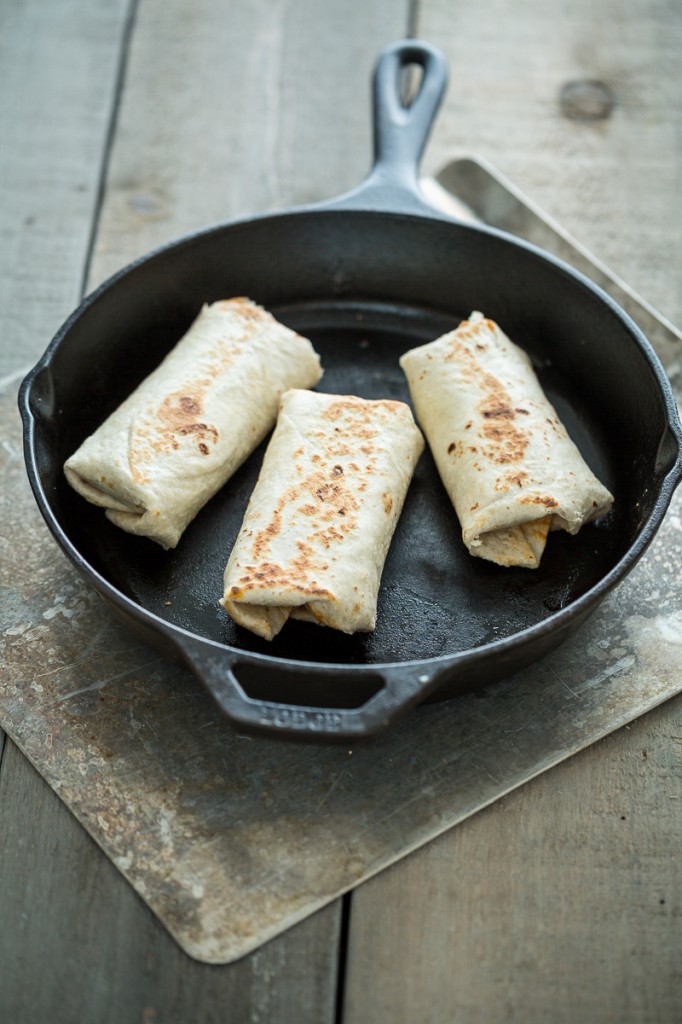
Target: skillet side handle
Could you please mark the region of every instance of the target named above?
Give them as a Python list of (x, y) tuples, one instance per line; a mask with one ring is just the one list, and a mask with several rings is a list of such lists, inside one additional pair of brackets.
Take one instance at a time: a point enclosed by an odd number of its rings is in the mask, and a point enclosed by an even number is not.
[[(238, 732), (307, 742), (346, 743), (374, 736), (382, 732), (389, 724), (427, 696), (431, 689), (432, 678), (409, 666), (383, 666), (368, 670), (368, 674), (375, 674), (381, 686), (364, 704), (354, 708), (305, 706), (252, 698), (246, 694), (238, 679), (239, 655), (211, 644), (185, 640), (182, 644), (184, 659), (188, 668), (204, 685), (222, 712)], [(330, 666), (325, 669), (331, 691), (338, 692), (348, 685), (347, 669)], [(287, 673), (291, 679), (292, 669), (284, 671), (269, 666), (262, 671), (274, 673), (274, 683), (281, 683), (284, 698), (287, 690)], [(303, 664), (298, 671), (304, 675), (307, 668)]]
[[(422, 197), (418, 182), (419, 163), (447, 86), (448, 72), (446, 59), (440, 51), (431, 45), (414, 39), (398, 41), (384, 49), (378, 58), (373, 77), (374, 161), (371, 171), (359, 187), (329, 205), (386, 210), (393, 212), (428, 211), (433, 214), (434, 208)], [(416, 86), (415, 95), (406, 104), (402, 92), (405, 72), (414, 65), (421, 69), (421, 77)]]

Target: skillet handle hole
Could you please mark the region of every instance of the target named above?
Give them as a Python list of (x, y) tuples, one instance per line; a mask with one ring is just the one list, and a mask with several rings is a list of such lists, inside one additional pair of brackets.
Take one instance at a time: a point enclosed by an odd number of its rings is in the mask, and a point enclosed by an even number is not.
[(360, 708), (384, 688), (384, 681), (379, 674), (371, 672), (346, 673), (343, 679), (330, 672), (311, 670), (306, 667), (297, 668), (263, 668), (246, 663), (237, 663), (230, 669), (236, 681), (248, 699), (284, 705), (294, 705), (309, 708), (342, 709), (347, 710)]
[(405, 65), (400, 68), (399, 77), (399, 96), (401, 104), (406, 110), (410, 108), (418, 96), (422, 87), (424, 75), (424, 67), (420, 64), (411, 63)]

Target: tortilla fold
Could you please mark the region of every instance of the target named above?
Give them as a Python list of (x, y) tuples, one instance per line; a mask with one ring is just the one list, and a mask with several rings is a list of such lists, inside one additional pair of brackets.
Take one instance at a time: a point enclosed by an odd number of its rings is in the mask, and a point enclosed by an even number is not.
[(549, 530), (561, 529), (575, 535), (583, 525), (604, 515), (612, 505), (613, 497), (591, 471), (541, 388), (528, 355), (505, 335), (495, 322), (476, 312), (451, 332), (434, 341), (404, 354), (399, 362), (406, 375), (417, 418), (425, 434), (444, 485), (459, 519), (464, 543), (471, 554), (505, 566), (539, 567)]
[(225, 569), (222, 605), (236, 623), (271, 641), (290, 617), (317, 623), (348, 633), (371, 631), (375, 628), (380, 581), (388, 549), (417, 460), (424, 448), (424, 440), (406, 403), (317, 393), (295, 389), (283, 395), (278, 420), (238, 536)]
[(313, 387), (321, 377), (320, 361), (310, 342), (285, 326), (248, 298), (235, 298), (204, 305), (194, 323), (161, 363), (79, 448), (66, 462), (63, 470), (70, 485), (88, 501), (105, 509), (107, 517), (123, 530), (152, 539), (166, 549), (175, 548), (183, 532), (204, 504), (223, 486), (274, 425), (281, 395), (292, 387)]

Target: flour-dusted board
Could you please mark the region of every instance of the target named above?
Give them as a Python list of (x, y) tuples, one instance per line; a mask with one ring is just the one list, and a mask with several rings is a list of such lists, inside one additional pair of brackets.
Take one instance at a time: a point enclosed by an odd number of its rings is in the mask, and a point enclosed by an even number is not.
[[(1, 470), (0, 515), (5, 526), (0, 550), (4, 609), (0, 663), (0, 723), (189, 955), (211, 964), (233, 961), (514, 788), (682, 690), (679, 667), (682, 644), (682, 503), (678, 494), (654, 544), (638, 566), (577, 635), (537, 665), (482, 692), (414, 710), (378, 739), (351, 749), (240, 737), (224, 722), (195, 678), (137, 642), (112, 616), (59, 551), (40, 519), (25, 479), (14, 385), (0, 394)], [(678, 357), (678, 338), (662, 324), (669, 355)]]

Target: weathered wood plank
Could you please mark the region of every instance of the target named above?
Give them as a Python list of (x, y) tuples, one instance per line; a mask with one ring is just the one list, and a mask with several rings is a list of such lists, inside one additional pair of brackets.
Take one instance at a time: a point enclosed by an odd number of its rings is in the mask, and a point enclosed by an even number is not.
[(3, 824), (3, 841), (0, 847), (0, 876), (2, 880), (2, 928), (0, 932), (0, 991), (2, 995), (2, 1019), (17, 1024), (37, 1020), (68, 1024), (78, 1021), (119, 1024), (124, 1021), (297, 1021), (315, 1023), (333, 1020), (334, 1010), (339, 903), (326, 909), (229, 969), (214, 968), (188, 959), (134, 892), (13, 744), (8, 743), (0, 784), (0, 805), (13, 809), (10, 830)]
[[(141, 0), (137, 9), (90, 284), (95, 283), (139, 253), (182, 232), (227, 216), (332, 194), (357, 182), (370, 162), (368, 71), (380, 47), (405, 32), (408, 4), (391, 2), (274, 3), (201, 0), (195, 4)], [(53, 1021), (192, 1020), (333, 1020), (339, 903), (229, 968), (210, 968), (187, 959), (12, 744), (7, 744), (0, 782), (0, 873), (4, 881), (0, 893), (0, 985), (4, 1012), (17, 1024), (41, 1018)], [(22, 59), (32, 61), (35, 80), (33, 108), (45, 101), (44, 132), (38, 155), (27, 149), (21, 160), (41, 202), (49, 185), (37, 171), (48, 140), (60, 145), (65, 198), (45, 199), (43, 249), (51, 255), (43, 260), (31, 250), (15, 286), (17, 312), (31, 299), (41, 322), (19, 325), (8, 367), (30, 362), (44, 346), (46, 322), (51, 331), (77, 301), (105, 142), (123, 26), (92, 25), (92, 6), (73, 2), (46, 18), (47, 32), (36, 31)], [(57, 86), (70, 66), (76, 80), (74, 103), (81, 97), (83, 68), (95, 70), (108, 101), (97, 139), (78, 149), (82, 136), (62, 139), (56, 125), (67, 98)], [(69, 34), (53, 75), (50, 46)], [(85, 55), (76, 56), (79, 16), (85, 17)], [(9, 20), (5, 25), (8, 48), (23, 25)], [(81, 198), (87, 181), (88, 204), (74, 214), (71, 193)], [(90, 128), (97, 115), (84, 88)], [(34, 27), (48, 4), (32, 6)], [(64, 249), (64, 231), (75, 232), (77, 240)], [(50, 290), (40, 290), (41, 280), (49, 274)], [(108, 46), (113, 54), (109, 64), (101, 54)], [(23, 177), (9, 162), (7, 174)], [(29, 203), (25, 217), (36, 216)]]
[[(45, 348), (53, 332), (80, 298), (84, 262), (99, 191), (100, 159), (106, 138), (115, 88), (122, 40), (126, 31), (129, 0), (101, 1), (65, 0), (57, 6), (41, 0), (9, 1), (0, 5), (0, 195), (0, 303), (2, 330), (0, 337), (0, 386), (17, 376), (18, 371), (29, 366)], [(3, 851), (26, 841), (14, 824), (14, 794), (0, 811)], [(36, 826), (41, 820), (41, 800), (29, 799)], [(14, 879), (3, 873), (0, 901), (11, 890)], [(8, 746), (0, 733), (0, 766), (4, 767)]]
[(121, 43), (130, 0), (61, 0), (56, 4), (41, 0), (6, 0), (0, 6), (0, 195), (0, 307), (4, 329), (0, 346), (0, 381), (14, 370), (31, 364), (46, 346), (53, 333), (80, 298), (83, 268), (99, 186), (101, 156), (109, 122)]
[[(682, 814), (679, 786), (679, 719), (682, 706), (678, 699), (526, 786), (355, 892), (351, 917), (345, 1023), (377, 1019), (472, 1024), (489, 1020), (615, 1022), (668, 1022), (681, 1014), (679, 897)], [(675, 321), (682, 316), (677, 268), (682, 250), (682, 219), (679, 215), (681, 111), (674, 98), (680, 94), (682, 73), (676, 57), (682, 40), (682, 11), (673, 5), (632, 1), (620, 6), (617, 22), (606, 0), (558, 6), (534, 0), (524, 5), (463, 4), (455, 8), (438, 0), (421, 0), (417, 22), (419, 35), (440, 45), (451, 62), (452, 78), (444, 116), (438, 123), (424, 167), (435, 174), (450, 159), (473, 152), (489, 160), (633, 286)], [(566, 117), (561, 105), (562, 87), (573, 80), (602, 82), (616, 102), (608, 118), (592, 121)], [(601, 96), (579, 92), (578, 106)], [(377, 920), (382, 922), (382, 948), (376, 949)]]
[[(659, 0), (625, 0), (615, 8), (608, 0), (579, 0), (570, 4), (552, 4), (537, 0), (511, 6), (490, 1), (454, 5), (446, 0), (419, 0), (417, 33), (442, 48), (451, 63), (451, 82), (444, 113), (436, 127), (425, 165), (434, 171), (455, 156), (473, 152), (487, 158), (629, 284), (677, 324), (682, 318), (682, 289), (676, 269), (682, 263), (681, 168), (682, 109), (679, 102), (681, 83), (682, 7)], [(562, 103), (562, 90), (573, 81), (584, 86), (577, 94)], [(589, 121), (584, 115), (608, 111), (608, 98), (614, 104), (608, 116)], [(588, 83), (597, 81), (604, 88), (591, 91)]]
[(682, 918), (680, 912), (682, 824), (678, 750), (682, 702), (679, 697), (489, 807), (355, 892), (352, 906), (344, 1024), (369, 1021), (477, 1024), (501, 1020), (523, 1024), (612, 1024), (666, 1024), (679, 1018), (682, 1007)]
[[(642, 958), (625, 993), (641, 980), (632, 1020), (662, 1020), (667, 1008), (655, 986), (667, 988), (673, 971), (665, 956), (659, 974), (643, 975), (662, 949), (675, 949), (666, 893), (648, 920), (656, 870), (670, 882), (671, 850), (679, 848), (679, 821), (665, 802), (673, 747), (666, 708), (626, 731), (516, 794), (363, 889), (353, 902), (347, 1019), (427, 1019), (452, 1020), (452, 998), (460, 998), (470, 1020), (510, 1018), (510, 993), (538, 992), (530, 1015), (518, 1010), (516, 1019), (555, 1019), (558, 1002), (599, 1023), (606, 996), (571, 1004), (575, 988), (589, 982), (609, 994), (624, 981), (634, 959)], [(91, 282), (153, 245), (216, 218), (329, 195), (355, 183), (370, 158), (366, 77), (378, 47), (402, 32), (404, 7), (396, 4), (265, 4), (197, 5), (142, 2)], [(670, 6), (633, 4), (618, 24), (600, 17), (593, 4), (572, 5), (583, 42), (569, 64), (555, 65), (538, 47), (574, 37), (556, 20), (569, 15), (535, 3), (507, 14), (496, 6), (427, 3), (422, 7), (421, 33), (456, 55), (450, 103), (454, 101), (459, 67), (475, 70), (464, 123), (456, 108), (448, 138), (437, 128), (429, 167), (472, 147), (483, 152), (670, 316), (679, 315), (679, 296), (666, 262), (679, 266), (679, 220), (670, 214), (676, 163), (669, 162), (677, 108), (662, 101), (680, 92), (670, 56), (680, 38)], [(0, 960), (5, 967), (0, 986), (15, 1020), (192, 1019), (330, 1019), (336, 906), (233, 968), (204, 968), (185, 959), (11, 744), (0, 781), (3, 831)], [(555, 91), (575, 67), (583, 77), (615, 68), (617, 54), (607, 48), (615, 28), (626, 89), (607, 125), (570, 122), (560, 145)], [(38, 286), (49, 271), (62, 276), (64, 267), (49, 265), (34, 251), (36, 284), (15, 276), (15, 294), (40, 305), (55, 327), (77, 296), (57, 306)], [(626, 163), (645, 181), (653, 170), (666, 185), (637, 223), (619, 219), (640, 197), (634, 171), (622, 183), (600, 173)], [(495, 869), (494, 851), (509, 847), (510, 867), (496, 876), (495, 896), (483, 890), (480, 862)], [(60, 245), (58, 217), (36, 249)], [(20, 328), (22, 355), (36, 339), (28, 320)], [(640, 133), (639, 143), (624, 133), (626, 107)], [(518, 108), (512, 101), (522, 86), (535, 88)], [(538, 111), (548, 118), (544, 135), (533, 128)], [(549, 150), (560, 153), (567, 168), (558, 174)], [(486, 104), (479, 86), (497, 103), (494, 121)], [(535, 964), (522, 962), (523, 943), (535, 954)], [(619, 845), (621, 825), (629, 828), (630, 844)], [(529, 42), (533, 60), (512, 50)], [(76, 292), (80, 274), (62, 278)], [(496, 71), (495, 57), (507, 66), (508, 79)], [(326, 99), (343, 97), (330, 116)], [(637, 939), (629, 959), (627, 928)], [(537, 839), (553, 823), (545, 848)], [(548, 92), (538, 91), (538, 82), (555, 82)], [(49, 37), (41, 38), (48, 68)], [(668, 80), (654, 88), (653, 71)], [(625, 77), (635, 53), (634, 77)]]
[(330, 197), (360, 182), (371, 162), (370, 74), (379, 49), (406, 33), (409, 2), (328, 0), (323, 5), (311, 0), (290, 4), (284, 0), (231, 3), (228, 11), (213, 0), (197, 0), (192, 4), (146, 0), (140, 5), (108, 184), (91, 283), (97, 283), (129, 260), (188, 231), (234, 217)]

